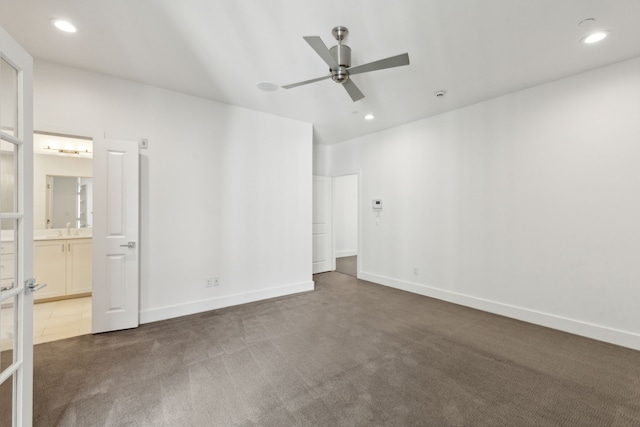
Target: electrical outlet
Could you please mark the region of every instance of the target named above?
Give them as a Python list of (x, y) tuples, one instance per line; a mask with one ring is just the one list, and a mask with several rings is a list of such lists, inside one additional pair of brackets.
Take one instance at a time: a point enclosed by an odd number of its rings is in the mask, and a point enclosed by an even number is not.
[(419, 271), (418, 266), (414, 266), (414, 270), (413, 271), (414, 275), (418, 275), (419, 273)]
[(210, 278), (206, 279), (205, 287), (208, 288), (212, 287), (214, 283), (214, 279), (213, 278)]
[(220, 285), (220, 281), (219, 277), (215, 277), (214, 279), (213, 277), (213, 286), (218, 286)]
[(139, 147), (142, 149), (148, 149), (148, 145), (149, 143), (148, 139), (144, 138), (142, 139), (141, 139), (139, 143)]

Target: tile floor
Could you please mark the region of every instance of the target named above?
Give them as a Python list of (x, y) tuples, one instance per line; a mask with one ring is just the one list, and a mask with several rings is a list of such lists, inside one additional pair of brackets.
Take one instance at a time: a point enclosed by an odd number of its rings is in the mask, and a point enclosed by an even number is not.
[[(91, 333), (91, 297), (85, 297), (34, 304), (34, 344), (39, 344)], [(6, 350), (12, 346), (13, 326), (13, 309), (4, 307), (0, 311), (0, 350)]]
[(37, 344), (91, 333), (92, 312), (91, 297), (84, 297), (37, 304), (34, 305), (34, 344)]

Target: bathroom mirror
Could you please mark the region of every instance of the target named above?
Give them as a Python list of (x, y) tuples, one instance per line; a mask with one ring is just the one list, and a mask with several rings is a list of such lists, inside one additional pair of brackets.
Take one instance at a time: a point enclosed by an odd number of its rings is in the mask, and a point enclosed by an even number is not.
[(64, 135), (38, 131), (33, 134), (34, 150), (33, 158), (34, 164), (34, 230), (55, 229), (65, 229), (68, 222), (70, 228), (79, 228), (92, 227), (92, 191), (93, 161), (92, 157), (93, 143), (91, 138), (80, 136)]
[(46, 177), (47, 210), (46, 228), (66, 228), (68, 223), (73, 228), (83, 228), (92, 227), (92, 215), (93, 185), (91, 177), (62, 176), (48, 175)]

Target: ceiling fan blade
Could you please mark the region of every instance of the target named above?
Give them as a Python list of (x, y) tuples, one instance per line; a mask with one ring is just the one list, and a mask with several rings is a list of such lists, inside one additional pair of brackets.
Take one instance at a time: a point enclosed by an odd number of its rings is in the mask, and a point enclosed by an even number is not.
[(304, 39), (324, 61), (330, 68), (330, 69), (335, 70), (339, 68), (339, 66), (335, 58), (331, 54), (329, 50), (319, 36), (305, 36)]
[(365, 97), (365, 96), (355, 84), (352, 80), (349, 79), (342, 83), (343, 86), (346, 90), (350, 96), (354, 103), (355, 102)]
[(285, 89), (289, 89), (308, 84), (327, 79), (331, 78), (331, 75), (328, 75), (321, 77), (304, 81), (286, 85), (282, 86), (281, 87)]
[(368, 63), (349, 68), (348, 71), (350, 75), (359, 74), (372, 71), (396, 67), (400, 66), (409, 65), (409, 57), (407, 52), (403, 54), (399, 55), (376, 61)]

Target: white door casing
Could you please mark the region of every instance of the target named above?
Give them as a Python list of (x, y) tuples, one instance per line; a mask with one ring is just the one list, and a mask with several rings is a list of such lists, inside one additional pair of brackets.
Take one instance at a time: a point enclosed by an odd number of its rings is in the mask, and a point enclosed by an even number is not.
[(335, 259), (333, 246), (332, 223), (332, 178), (321, 176), (313, 176), (313, 190), (312, 241), (313, 247), (312, 252), (313, 274), (335, 270)]
[(94, 144), (94, 216), (93, 239), (93, 265), (92, 332), (98, 333), (133, 328), (139, 326), (139, 172), (138, 143), (134, 141), (106, 140), (96, 140)]
[(3, 158), (0, 164), (0, 219), (2, 246), (11, 248), (13, 257), (8, 270), (4, 267), (0, 272), (0, 347), (0, 425), (32, 426), (33, 409), (33, 292), (29, 289), (36, 284), (30, 280), (33, 274), (33, 98), (32, 89), (33, 61), (30, 55), (13, 40), (4, 30), (0, 27), (0, 55), (2, 59), (0, 68), (0, 152)]

